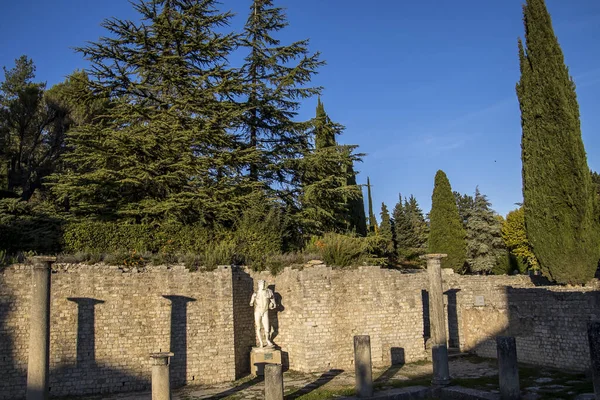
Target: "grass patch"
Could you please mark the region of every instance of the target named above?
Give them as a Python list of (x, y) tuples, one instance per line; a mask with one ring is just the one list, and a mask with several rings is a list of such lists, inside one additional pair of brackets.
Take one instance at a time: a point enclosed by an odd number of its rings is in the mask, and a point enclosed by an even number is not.
[(330, 399), (338, 397), (354, 396), (356, 393), (354, 388), (346, 388), (342, 389), (317, 389), (299, 397), (295, 400), (321, 400)]

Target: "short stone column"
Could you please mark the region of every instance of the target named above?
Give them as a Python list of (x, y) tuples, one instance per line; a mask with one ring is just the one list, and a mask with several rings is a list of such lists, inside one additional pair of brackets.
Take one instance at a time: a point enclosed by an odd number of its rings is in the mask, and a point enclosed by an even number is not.
[(450, 382), (447, 343), (446, 324), (444, 306), (441, 269), (441, 259), (447, 256), (446, 254), (428, 254), (423, 256), (427, 261), (427, 267), (429, 282), (429, 295), (431, 335), (433, 370), (433, 375), (432, 384), (438, 386), (448, 385)]
[(355, 372), (356, 392), (358, 397), (364, 398), (371, 397), (373, 393), (372, 366), (371, 356), (370, 335), (359, 335), (354, 337), (354, 354)]
[(593, 383), (594, 390), (596, 399), (600, 400), (600, 322), (596, 321), (591, 321), (593, 322), (588, 322), (587, 331), (589, 344), (591, 363), (591, 372)]
[(30, 309), (30, 318), (26, 398), (28, 400), (46, 400), (48, 397), (48, 389), (50, 334), (50, 309), (51, 287), (51, 265), (56, 261), (56, 257), (46, 257), (38, 256), (31, 258), (32, 266), (32, 287)]
[(284, 398), (283, 373), (282, 366), (281, 364), (266, 364), (264, 368), (265, 400), (283, 400)]
[(517, 360), (517, 354), (516, 341), (514, 337), (499, 336), (496, 338), (497, 348), (498, 365), (499, 379), (499, 385), (501, 397), (502, 400), (516, 400), (520, 399), (520, 393), (519, 376)]
[(152, 400), (171, 400), (170, 385), (170, 370), (169, 372), (170, 357), (174, 357), (174, 353), (166, 352), (161, 352), (159, 353), (154, 353), (150, 354), (152, 361), (152, 381), (151, 385), (152, 389)]

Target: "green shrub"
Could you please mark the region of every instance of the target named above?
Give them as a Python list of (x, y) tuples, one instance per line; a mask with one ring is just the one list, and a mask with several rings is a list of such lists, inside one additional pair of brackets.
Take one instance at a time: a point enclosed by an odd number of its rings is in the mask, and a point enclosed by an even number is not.
[(34, 204), (15, 199), (0, 199), (0, 242), (7, 254), (14, 254), (25, 251), (32, 251), (42, 254), (56, 253), (60, 251), (61, 246), (63, 219), (44, 204)]
[(335, 267), (346, 267), (359, 265), (366, 258), (367, 252), (367, 243), (365, 238), (334, 233), (327, 233), (319, 238), (313, 238), (307, 247), (307, 251), (318, 251), (321, 255), (323, 260), (327, 265)]

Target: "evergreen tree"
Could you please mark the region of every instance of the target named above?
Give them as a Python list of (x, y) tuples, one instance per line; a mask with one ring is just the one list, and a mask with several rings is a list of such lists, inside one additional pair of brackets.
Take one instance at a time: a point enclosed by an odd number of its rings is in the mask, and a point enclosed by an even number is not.
[(313, 76), (324, 62), (319, 59), (319, 53), (309, 54), (308, 47), (308, 40), (297, 41), (289, 45), (282, 45), (274, 35), (286, 27), (288, 23), (283, 9), (275, 6), (273, 0), (253, 0), (241, 40), (242, 47), (248, 52), (241, 70), (245, 88), (245, 99), (242, 129), (246, 137), (247, 145), (259, 152), (259, 160), (254, 159), (249, 163), (251, 177), (276, 191), (278, 196), (289, 204), (294, 202), (293, 196), (295, 184), (293, 181), (298, 179), (295, 160), (305, 155), (309, 148), (308, 123), (295, 121), (301, 100), (309, 98), (320, 93), (321, 88), (307, 86)]
[(502, 237), (502, 224), (490, 207), (491, 205), (486, 196), (480, 193), (479, 189), (476, 188), (473, 204), (472, 212), (467, 223), (467, 262), (469, 265), (470, 271), (480, 273), (491, 273), (504, 255), (505, 257), (506, 249)]
[(371, 186), (369, 177), (367, 177), (367, 184), (368, 200), (369, 222), (369, 233), (377, 233), (378, 229), (377, 221), (375, 215), (373, 211), (373, 208), (371, 192)]
[(442, 268), (452, 268), (457, 272), (464, 272), (466, 257), (466, 250), (465, 231), (459, 215), (454, 195), (447, 177), (443, 171), (439, 170), (436, 174), (434, 187), (432, 197), (432, 206), (430, 214), (430, 222), (429, 245), (428, 249), (429, 253), (440, 253), (447, 254), (446, 258), (442, 259)]
[(472, 196), (466, 194), (462, 195), (459, 192), (455, 191), (453, 193), (455, 197), (458, 209), (459, 214), (464, 227), (467, 228), (467, 223), (473, 209), (474, 205), (474, 200)]
[(502, 227), (502, 235), (505, 245), (509, 250), (521, 263), (526, 265), (528, 269), (535, 270), (539, 270), (538, 262), (533, 252), (531, 245), (528, 241), (525, 226), (524, 211), (523, 207), (521, 207), (508, 213)]
[(302, 193), (300, 197), (302, 208), (300, 212), (301, 224), (305, 229), (306, 233), (312, 235), (320, 235), (326, 232), (346, 232), (352, 229), (350, 217), (349, 200), (355, 200), (361, 197), (361, 189), (356, 185), (348, 185), (348, 181), (354, 178), (352, 166), (354, 161), (359, 160), (359, 156), (351, 153), (357, 146), (338, 145), (334, 137), (344, 129), (341, 125), (333, 123), (325, 112), (323, 105), (319, 99), (316, 116), (313, 122), (313, 133), (315, 145), (314, 151), (309, 151), (301, 161), (301, 172)]
[(214, 0), (139, 0), (132, 5), (139, 16), (139, 21), (108, 19), (103, 24), (109, 35), (79, 50), (91, 61), (90, 84), (95, 95), (112, 101), (103, 119), (84, 124), (71, 132), (67, 141), (73, 150), (65, 158), (73, 168), (60, 176), (53, 189), (57, 195), (69, 199), (72, 211), (81, 216), (129, 219), (136, 222), (170, 220), (185, 222), (232, 224), (241, 213), (245, 202), (255, 187), (240, 171), (255, 157), (230, 129), (235, 126), (240, 114), (237, 105), (230, 99), (240, 91), (240, 84), (224, 62), (237, 44), (236, 35), (216, 32), (228, 24), (231, 14), (217, 11)]
[(524, 212), (527, 234), (542, 271), (547, 277), (560, 283), (583, 283), (594, 277), (600, 255), (598, 243), (598, 229), (594, 214), (596, 201), (581, 134), (579, 112), (574, 83), (564, 62), (564, 57), (552, 27), (551, 18), (546, 8), (544, 0), (528, 0), (523, 7), (525, 32), (525, 44), (518, 40), (521, 77), (516, 87), (521, 110)]
[(392, 217), (394, 221), (394, 225), (396, 244), (396, 251), (399, 259), (410, 259), (410, 249), (412, 241), (412, 229), (411, 222), (408, 216), (408, 214), (405, 210), (401, 193), (399, 196), (399, 200), (396, 204), (392, 213)]
[(410, 224), (410, 239), (409, 241), (410, 257), (414, 259), (421, 255), (425, 254), (427, 247), (428, 231), (428, 227), (422, 212), (415, 197), (412, 194), (405, 202), (404, 209)]
[(354, 170), (353, 165), (349, 165), (347, 185), (350, 186), (354, 186), (358, 187), (360, 191), (359, 196), (348, 199), (348, 210), (349, 214), (348, 219), (351, 231), (352, 229), (357, 234), (363, 237), (367, 235), (367, 227), (364, 203), (362, 189), (361, 187), (357, 185), (356, 178), (356, 174)]
[(598, 172), (591, 171), (591, 175), (594, 188), (598, 198), (600, 198), (600, 174), (596, 173)]
[(390, 216), (389, 212), (385, 203), (382, 203), (380, 217), (381, 215), (381, 221), (379, 229), (379, 235), (383, 240), (384, 245), (382, 251), (383, 249), (383, 256), (386, 257), (390, 262), (394, 257), (395, 253), (394, 236), (394, 230), (393, 221)]
[(0, 197), (16, 197), (28, 202), (36, 191), (41, 189), (46, 178), (56, 170), (61, 156), (65, 150), (65, 135), (70, 126), (69, 109), (62, 104), (57, 97), (58, 92), (65, 82), (47, 90), (45, 83), (35, 82), (35, 66), (32, 60), (25, 56), (22, 56), (15, 61), (15, 67), (11, 69), (4, 68), (4, 81), (0, 83), (0, 185)]

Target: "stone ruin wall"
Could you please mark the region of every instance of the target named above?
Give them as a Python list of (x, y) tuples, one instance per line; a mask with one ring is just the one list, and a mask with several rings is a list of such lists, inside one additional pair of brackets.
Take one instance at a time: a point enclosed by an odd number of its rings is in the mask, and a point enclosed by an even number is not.
[[(255, 340), (252, 310), (249, 300), (258, 279), (265, 279), (277, 295), (278, 307), (271, 315), (276, 343), (281, 347), (290, 369), (306, 372), (353, 368), (353, 335), (371, 335), (373, 365), (380, 366), (420, 360), (427, 357), (425, 345), (429, 330), (426, 272), (407, 273), (375, 267), (337, 270), (324, 266), (307, 267), (302, 270), (287, 268), (278, 276), (223, 266), (212, 272), (190, 272), (182, 267), (150, 267), (142, 272), (124, 272), (117, 267), (78, 265), (55, 265), (52, 277), (50, 395), (65, 395), (139, 390), (149, 388), (151, 371), (149, 352), (170, 350), (176, 353), (171, 364), (173, 384), (215, 383), (239, 378), (249, 371), (249, 351)], [(519, 361), (574, 370), (585, 370), (589, 364), (586, 330), (587, 320), (600, 318), (600, 294), (596, 287), (566, 288), (537, 286), (525, 276), (459, 276), (444, 271), (444, 285), (450, 346), (495, 358), (495, 336), (501, 334), (516, 335)], [(25, 392), (29, 320), (30, 268), (25, 266), (13, 266), (0, 271), (0, 398), (22, 397)]]
[(458, 315), (461, 350), (473, 352), (484, 357), (496, 357), (495, 335), (515, 336), (516, 340), (518, 358), (520, 362), (576, 371), (588, 371), (590, 360), (587, 335), (587, 321), (600, 320), (600, 287), (597, 280), (584, 287), (542, 286), (543, 282), (535, 283), (527, 276), (454, 277), (447, 279), (447, 285), (461, 289), (456, 295), (459, 306)]
[[(56, 265), (52, 274), (51, 305), (50, 396), (132, 391), (149, 388), (151, 373), (150, 353), (171, 350), (179, 355), (170, 360), (174, 386), (189, 382), (217, 382), (235, 379), (234, 328), (232, 310), (232, 290), (231, 269), (220, 269), (209, 274), (190, 273), (182, 267), (169, 268), (163, 267), (152, 268), (143, 273), (124, 273), (116, 267), (79, 265)], [(26, 385), (31, 277), (30, 267), (14, 266), (0, 271), (0, 398), (24, 398)]]

